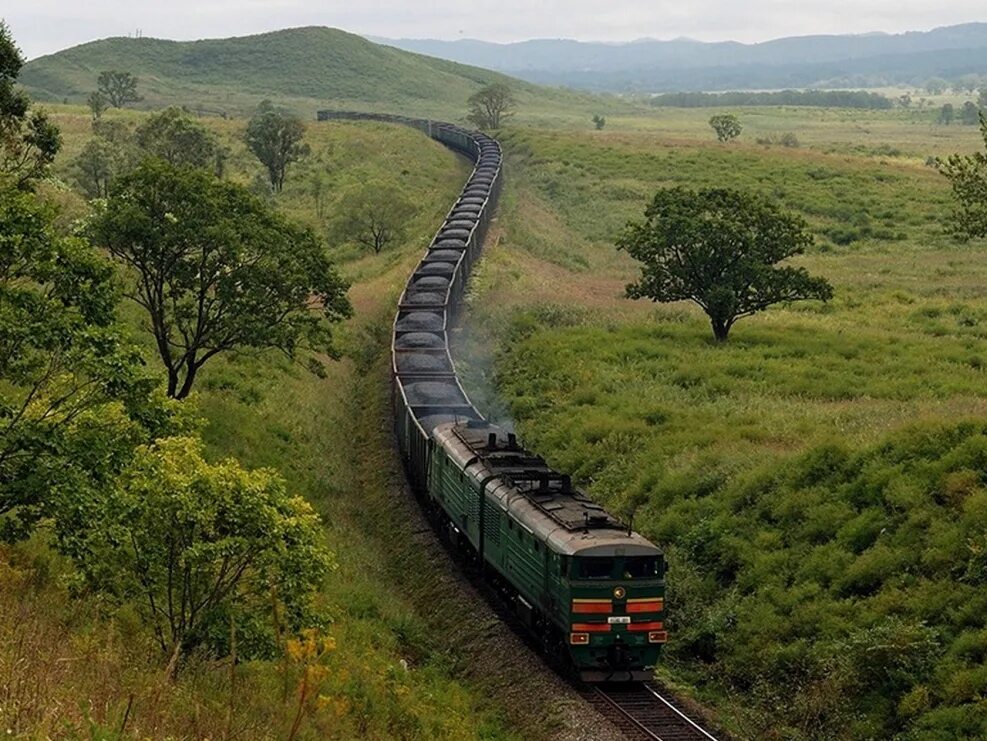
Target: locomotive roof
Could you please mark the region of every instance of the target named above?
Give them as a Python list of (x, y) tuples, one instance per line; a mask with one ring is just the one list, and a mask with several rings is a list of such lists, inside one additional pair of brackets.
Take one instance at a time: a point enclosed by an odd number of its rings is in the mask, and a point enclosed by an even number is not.
[(565, 554), (582, 556), (657, 555), (661, 551), (642, 536), (629, 531), (626, 526), (572, 485), (570, 477), (556, 472), (541, 458), (524, 449), (513, 434), (495, 425), (477, 420), (471, 422), (455, 422), (437, 426), (433, 436), (464, 469), (479, 480), (485, 490), (489, 492), (524, 525), (542, 536), (558, 551)]

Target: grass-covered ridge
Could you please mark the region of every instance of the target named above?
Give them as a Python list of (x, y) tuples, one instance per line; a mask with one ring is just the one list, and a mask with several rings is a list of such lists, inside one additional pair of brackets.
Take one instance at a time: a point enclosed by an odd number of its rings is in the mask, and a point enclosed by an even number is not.
[[(398, 483), (389, 421), (387, 336), (398, 292), (468, 173), (465, 161), (412, 129), (370, 124), (311, 124), (305, 132), (313, 154), (294, 170), (274, 206), (323, 233), (326, 219), (317, 215), (309, 181), (318, 174), (325, 178), (326, 215), (343, 189), (368, 177), (390, 177), (415, 194), (417, 209), (405, 242), (379, 257), (334, 247), (333, 254), (353, 286), (350, 293), (358, 315), (339, 332), (346, 359), (330, 365), (324, 378), (274, 352), (232, 354), (204, 367), (194, 402), (205, 424), (204, 436), (210, 461), (235, 456), (247, 467), (271, 467), (285, 477), (289, 491), (307, 498), (324, 518), (326, 539), (339, 567), (329, 575), (320, 600), (332, 618), (326, 633), (336, 646), (323, 662), (327, 670), (314, 700), (303, 709), (297, 738), (470, 738), (503, 739), (541, 734), (557, 711), (530, 704), (508, 721), (492, 699), (503, 691), (505, 673), (485, 664), (483, 673), (472, 671), (478, 635), (490, 641), (489, 616), (447, 567), (411, 497), (405, 497)], [(133, 610), (116, 610), (94, 595), (79, 593), (71, 564), (53, 554), (43, 534), (26, 544), (0, 547), (0, 731), (16, 737), (287, 738), (298, 711), (298, 689), (307, 658), (241, 661), (236, 667), (206, 654), (187, 657), (173, 682), (166, 674), (164, 660)], [(252, 183), (261, 170), (239, 139), (245, 122), (215, 118), (204, 121), (231, 150), (227, 176), (236, 182)], [(88, 115), (79, 108), (59, 108), (54, 116), (66, 139), (65, 157), (56, 162), (55, 176), (71, 183), (70, 159), (89, 135)], [(139, 310), (130, 305), (122, 316), (154, 369), (157, 365)], [(50, 184), (44, 191), (64, 205), (62, 224), (87, 212), (79, 195)], [(108, 114), (131, 127), (143, 113)], [(518, 691), (533, 697), (540, 693), (530, 685)], [(435, 615), (434, 604), (445, 605), (443, 615)]]
[[(514, 131), (505, 136), (512, 176), (504, 202), (504, 249), (483, 263), (471, 302), (474, 328), (464, 350), (470, 392), (494, 377), (502, 406), (530, 446), (576, 477), (603, 504), (634, 519), (634, 527), (666, 547), (670, 561), (668, 602), (671, 639), (663, 673), (695, 688), (743, 738), (979, 738), (986, 735), (982, 556), (985, 540), (987, 377), (987, 246), (953, 242), (944, 229), (950, 205), (947, 182), (915, 160), (717, 144), (663, 133), (655, 123), (648, 132)], [(715, 345), (706, 319), (695, 307), (631, 302), (621, 295), (636, 266), (612, 245), (625, 220), (638, 217), (655, 188), (729, 186), (757, 192), (808, 219), (818, 245), (797, 262), (834, 283), (834, 301), (780, 306), (739, 323), (725, 346)], [(856, 125), (847, 111), (848, 124), (829, 133), (852, 142)], [(907, 122), (887, 123), (895, 137), (917, 134)], [(499, 344), (493, 375), (483, 347)], [(917, 147), (942, 147), (929, 136)]]
[(466, 99), (484, 84), (503, 81), (512, 85), (522, 103), (545, 105), (570, 105), (588, 98), (517, 81), (501, 74), (375, 44), (353, 34), (327, 27), (306, 27), (236, 38), (180, 42), (149, 38), (111, 38), (88, 43), (28, 62), (20, 80), (36, 100), (81, 103), (94, 88), (100, 71), (113, 69), (131, 72), (139, 77), (139, 91), (146, 98), (142, 105), (152, 107), (174, 104), (214, 113), (247, 111), (264, 98), (275, 99), (309, 115), (322, 107), (345, 107), (436, 116), (464, 115)]

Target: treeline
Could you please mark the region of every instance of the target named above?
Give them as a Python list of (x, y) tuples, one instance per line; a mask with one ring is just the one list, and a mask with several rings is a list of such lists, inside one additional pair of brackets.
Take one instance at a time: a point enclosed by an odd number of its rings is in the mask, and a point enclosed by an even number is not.
[(747, 92), (741, 91), (718, 93), (688, 92), (670, 93), (658, 95), (651, 99), (651, 104), (656, 106), (694, 108), (730, 106), (776, 106), (781, 105), (848, 108), (882, 110), (893, 108), (892, 100), (881, 94), (862, 91), (826, 90), (811, 90), (807, 91), (785, 90), (777, 92)]
[[(189, 396), (199, 368), (218, 354), (269, 349), (294, 357), (336, 357), (331, 327), (351, 313), (345, 285), (319, 236), (286, 218), (266, 200), (220, 177), (225, 153), (207, 129), (174, 107), (149, 118), (132, 133), (120, 122), (101, 120), (102, 110), (136, 100), (136, 79), (122, 72), (114, 77), (121, 84), (91, 96), (94, 136), (77, 159), (78, 178), (92, 198), (87, 215), (68, 226), (60, 222), (48, 175), (62, 144), (60, 131), (16, 85), (23, 61), (6, 26), (0, 21), (0, 330), (0, 544), (7, 546), (43, 533), (52, 548), (71, 562), (78, 588), (135, 617), (168, 662), (167, 674), (174, 675), (183, 659), (197, 652), (246, 659), (279, 656), (287, 639), (328, 625), (329, 617), (317, 596), (332, 563), (317, 513), (272, 470), (247, 470), (236, 460), (212, 461), (204, 454), (203, 425)], [(298, 139), (290, 137), (290, 121), (266, 104), (251, 121), (244, 141), (270, 172), (270, 190), (278, 191)], [(121, 318), (125, 296), (145, 317), (161, 365), (151, 362)]]

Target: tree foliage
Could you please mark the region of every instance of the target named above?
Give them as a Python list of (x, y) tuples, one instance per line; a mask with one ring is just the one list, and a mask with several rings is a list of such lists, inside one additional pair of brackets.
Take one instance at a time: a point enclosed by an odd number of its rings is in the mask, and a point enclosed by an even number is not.
[(167, 370), (169, 396), (184, 398), (191, 390), (196, 374), (212, 356), (237, 348), (278, 348), (292, 356), (301, 345), (333, 356), (331, 324), (351, 314), (345, 285), (318, 239), (309, 230), (292, 224), (241, 186), (220, 181), (201, 169), (177, 168), (160, 161), (148, 160), (121, 181), (89, 226), (94, 241), (129, 268), (133, 276), (127, 295), (145, 309), (162, 362)]
[(955, 117), (955, 111), (954, 106), (950, 103), (945, 103), (940, 109), (938, 119), (939, 124), (950, 125)]
[(319, 621), (311, 602), (333, 561), (322, 544), (319, 517), (303, 499), (287, 495), (283, 479), (269, 470), (246, 471), (233, 459), (210, 465), (203, 457), (201, 443), (193, 438), (173, 437), (140, 448), (120, 476), (118, 485), (98, 500), (80, 504), (101, 514), (66, 541), (66, 550), (76, 561), (89, 584), (120, 601), (133, 601), (166, 655), (203, 645), (225, 654), (231, 622), (250, 640), (240, 642), (240, 656), (274, 652), (277, 626), (293, 632)]
[(712, 116), (709, 120), (709, 124), (713, 129), (717, 136), (718, 141), (723, 142), (729, 141), (738, 137), (742, 131), (742, 126), (736, 116), (731, 114), (720, 114)]
[(94, 135), (84, 146), (72, 163), (72, 171), (75, 181), (89, 198), (106, 198), (116, 179), (131, 171), (141, 159), (141, 154), (134, 144), (131, 132), (122, 122), (110, 120), (95, 119), (92, 126)]
[(966, 101), (961, 111), (960, 117), (962, 125), (977, 125), (979, 122), (980, 111), (977, 105), (971, 101)]
[(44, 112), (31, 109), (31, 101), (25, 92), (14, 87), (24, 61), (5, 23), (0, 19), (0, 177), (9, 179), (23, 189), (44, 176), (61, 147), (61, 136), (56, 126), (50, 122)]
[(390, 245), (404, 237), (408, 221), (415, 215), (415, 205), (400, 187), (393, 183), (380, 181), (370, 181), (350, 188), (341, 197), (336, 207), (337, 217), (332, 226), (332, 236), (339, 241), (356, 243), (378, 254)]
[(145, 374), (139, 354), (122, 341), (114, 324), (117, 296), (113, 281), (113, 266), (78, 238), (57, 236), (52, 225), (52, 214), (30, 194), (0, 187), (0, 515), (8, 515), (2, 526), (7, 538), (25, 535), (39, 518), (50, 515), (56, 503), (105, 487), (135, 446), (152, 438), (170, 424), (167, 412), (152, 399), (153, 381)]
[(649, 298), (658, 302), (693, 301), (709, 316), (715, 338), (724, 342), (734, 322), (777, 303), (810, 299), (829, 300), (833, 289), (824, 279), (809, 276), (803, 268), (775, 266), (780, 262), (803, 252), (813, 242), (804, 222), (798, 217), (781, 213), (775, 206), (751, 195), (724, 189), (691, 190), (679, 187), (659, 191), (645, 212), (646, 220), (642, 223), (630, 223), (618, 242), (618, 247), (643, 263), (641, 280), (626, 287), (630, 298)]
[(101, 120), (102, 116), (109, 107), (109, 102), (104, 94), (98, 91), (94, 91), (87, 97), (87, 104), (89, 108), (93, 122), (97, 122)]
[(218, 176), (222, 174), (224, 154), (214, 135), (204, 126), (179, 107), (172, 106), (146, 119), (135, 131), (134, 138), (136, 145), (148, 155), (165, 161), (174, 166), (186, 166), (213, 169)]
[[(960, 238), (987, 238), (987, 152), (977, 152), (970, 155), (954, 154), (946, 159), (937, 161), (941, 173), (948, 178), (958, 204), (949, 229)], [(980, 117), (981, 134), (987, 151), (987, 117), (981, 112)]]
[(499, 129), (505, 120), (515, 114), (516, 102), (512, 89), (506, 83), (493, 83), (484, 87), (472, 95), (468, 100), (469, 112), (466, 119), (480, 129)]
[(109, 70), (100, 72), (97, 83), (97, 92), (103, 96), (111, 107), (121, 108), (129, 103), (138, 102), (144, 99), (137, 93), (138, 80), (133, 74), (124, 71)]
[(599, 115), (595, 115), (592, 117), (592, 121), (596, 130), (601, 130), (605, 127), (606, 123), (605, 117)]
[(255, 114), (248, 123), (245, 137), (247, 145), (267, 170), (272, 190), (281, 193), (289, 165), (306, 156), (309, 152), (309, 146), (303, 143), (304, 127), (300, 119), (275, 108), (271, 102), (265, 100), (259, 106)]

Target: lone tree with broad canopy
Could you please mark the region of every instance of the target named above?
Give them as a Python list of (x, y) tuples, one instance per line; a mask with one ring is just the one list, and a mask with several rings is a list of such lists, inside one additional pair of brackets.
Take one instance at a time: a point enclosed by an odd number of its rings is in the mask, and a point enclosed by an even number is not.
[(341, 197), (337, 207), (339, 216), (332, 225), (331, 234), (338, 241), (355, 243), (367, 248), (378, 254), (391, 244), (403, 238), (409, 220), (415, 215), (415, 206), (403, 190), (395, 184), (370, 181), (347, 190)]
[(144, 100), (137, 92), (138, 79), (132, 74), (128, 72), (113, 70), (100, 72), (97, 82), (97, 92), (103, 96), (111, 107), (121, 108), (129, 103)]
[(736, 321), (778, 303), (810, 299), (827, 300), (832, 297), (832, 287), (825, 279), (810, 276), (803, 268), (775, 266), (781, 261), (802, 253), (813, 242), (805, 223), (798, 217), (782, 213), (773, 205), (755, 196), (732, 190), (718, 189), (691, 190), (680, 187), (658, 191), (645, 213), (644, 223), (629, 223), (618, 242), (618, 247), (643, 263), (641, 280), (626, 287), (629, 298), (647, 298), (664, 303), (687, 300), (697, 303), (709, 317), (715, 339), (723, 343)]
[[(950, 225), (950, 231), (961, 239), (980, 238), (987, 238), (987, 153), (977, 152), (970, 155), (955, 154), (944, 160), (938, 160), (939, 171), (949, 180), (958, 205)], [(980, 113), (980, 128), (987, 150), (987, 116)]]
[(486, 86), (472, 95), (468, 100), (470, 112), (466, 119), (481, 129), (496, 129), (500, 128), (504, 120), (513, 115), (516, 104), (516, 100), (510, 87), (503, 83), (494, 83)]
[(276, 108), (270, 101), (264, 100), (259, 106), (255, 114), (248, 123), (245, 138), (248, 147), (267, 170), (272, 190), (278, 193), (282, 191), (287, 171), (289, 165), (307, 156), (310, 150), (302, 141), (304, 134), (304, 126), (300, 119)]
[(168, 376), (167, 395), (180, 399), (187, 396), (202, 365), (219, 353), (239, 348), (277, 348), (292, 357), (301, 346), (336, 358), (330, 326), (352, 313), (344, 284), (323, 245), (309, 229), (294, 225), (241, 186), (221, 181), (202, 169), (177, 168), (158, 160), (147, 160), (132, 173), (120, 179), (100, 211), (91, 219), (92, 240), (129, 268), (133, 277), (127, 295), (146, 310), (156, 345)]
[(725, 142), (736, 138), (742, 133), (742, 126), (738, 118), (731, 114), (721, 114), (712, 116), (709, 120), (709, 124), (715, 132), (719, 142)]

